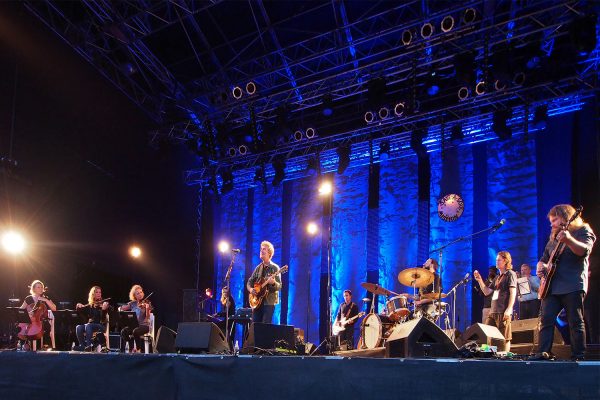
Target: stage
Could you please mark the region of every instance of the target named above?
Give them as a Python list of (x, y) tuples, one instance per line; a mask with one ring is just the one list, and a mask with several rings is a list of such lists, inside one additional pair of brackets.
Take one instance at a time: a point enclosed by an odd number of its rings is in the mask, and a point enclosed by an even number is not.
[(375, 358), (328, 356), (234, 356), (208, 355), (89, 353), (67, 352), (30, 352), (4, 351), (0, 354), (0, 399), (35, 397), (46, 399), (121, 399), (125, 398), (172, 399), (228, 399), (277, 397), (281, 399), (304, 398), (383, 398), (408, 396), (423, 399), (491, 399), (495, 398), (560, 399), (596, 399), (600, 397), (600, 361), (577, 362), (555, 361), (538, 362), (444, 358), (428, 359)]

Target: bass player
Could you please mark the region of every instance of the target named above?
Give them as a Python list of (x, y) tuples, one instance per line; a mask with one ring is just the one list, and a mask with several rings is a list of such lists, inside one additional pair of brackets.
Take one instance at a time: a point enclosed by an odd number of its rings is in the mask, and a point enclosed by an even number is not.
[(260, 247), (260, 258), (262, 262), (256, 266), (246, 285), (248, 292), (254, 295), (258, 294), (255, 288), (255, 284), (260, 283), (266, 278), (266, 287), (267, 293), (260, 305), (253, 309), (252, 314), (252, 322), (272, 323), (272, 319), (275, 307), (279, 302), (279, 292), (282, 286), (281, 277), (278, 273), (280, 269), (278, 265), (272, 262), (272, 258), (274, 254), (274, 248), (273, 244), (267, 241), (262, 241)]
[[(585, 347), (585, 328), (583, 316), (583, 301), (588, 289), (589, 258), (596, 237), (590, 226), (579, 216), (575, 217), (566, 230), (568, 222), (575, 216), (576, 210), (571, 205), (561, 204), (551, 208), (547, 216), (551, 225), (551, 233), (541, 258), (537, 265), (537, 274), (542, 280), (542, 285), (546, 284), (546, 291), (541, 286), (539, 292), (542, 299), (540, 316), (539, 349), (540, 354), (551, 352), (553, 341), (555, 319), (563, 307), (566, 311), (569, 325), (571, 347), (571, 358), (575, 361), (584, 359)], [(560, 244), (564, 244), (564, 249), (550, 261), (551, 254), (560, 252), (555, 250)], [(551, 280), (547, 279), (547, 274), (553, 262), (555, 268)]]

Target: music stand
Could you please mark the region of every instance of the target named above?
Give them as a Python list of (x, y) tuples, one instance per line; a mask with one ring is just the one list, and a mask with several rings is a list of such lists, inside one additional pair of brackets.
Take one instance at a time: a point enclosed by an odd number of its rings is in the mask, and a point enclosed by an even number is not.
[(136, 313), (133, 311), (119, 311), (119, 326), (121, 329), (127, 327), (129, 327), (132, 331), (139, 326), (139, 324)]
[(16, 323), (25, 323), (27, 324), (31, 323), (31, 320), (28, 313), (27, 309), (22, 309), (18, 307), (5, 307), (8, 311), (12, 321)]
[(55, 333), (58, 332), (60, 336), (66, 332), (67, 336), (67, 342), (58, 349), (63, 350), (71, 350), (68, 344), (72, 342), (76, 344), (77, 340), (72, 338), (75, 334), (75, 329), (77, 325), (82, 325), (88, 322), (87, 318), (78, 310), (63, 309), (55, 311), (53, 313), (55, 321)]

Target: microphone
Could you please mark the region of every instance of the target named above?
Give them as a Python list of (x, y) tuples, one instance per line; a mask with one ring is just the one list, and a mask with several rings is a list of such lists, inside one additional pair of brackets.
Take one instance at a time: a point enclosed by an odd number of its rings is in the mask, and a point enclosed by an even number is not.
[(498, 223), (493, 226), (491, 232), (495, 232), (496, 231), (506, 223), (506, 221), (505, 219), (501, 219)]
[(470, 274), (468, 273), (466, 273), (465, 277), (461, 280), (461, 284), (466, 284), (470, 279)]
[(242, 251), (239, 249), (231, 249), (231, 252), (235, 253), (239, 253)]

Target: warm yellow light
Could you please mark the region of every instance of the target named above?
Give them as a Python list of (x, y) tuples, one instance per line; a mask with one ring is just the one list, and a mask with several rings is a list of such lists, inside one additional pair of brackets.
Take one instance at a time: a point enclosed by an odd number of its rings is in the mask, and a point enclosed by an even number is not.
[(318, 231), (318, 227), (316, 223), (312, 222), (309, 222), (307, 226), (307, 232), (311, 235), (315, 235)]
[(13, 231), (9, 231), (2, 235), (2, 245), (7, 252), (14, 254), (18, 254), (23, 252), (26, 246), (25, 240), (21, 234)]
[(225, 241), (220, 241), (218, 244), (218, 248), (221, 253), (225, 253), (225, 252), (229, 251), (230, 247), (229, 243)]
[(134, 258), (138, 258), (141, 257), (142, 253), (142, 251), (140, 247), (136, 246), (131, 246), (129, 250), (129, 254)]
[(320, 186), (319, 189), (319, 194), (322, 195), (328, 195), (332, 193), (332, 186), (331, 182), (327, 181), (323, 181)]

